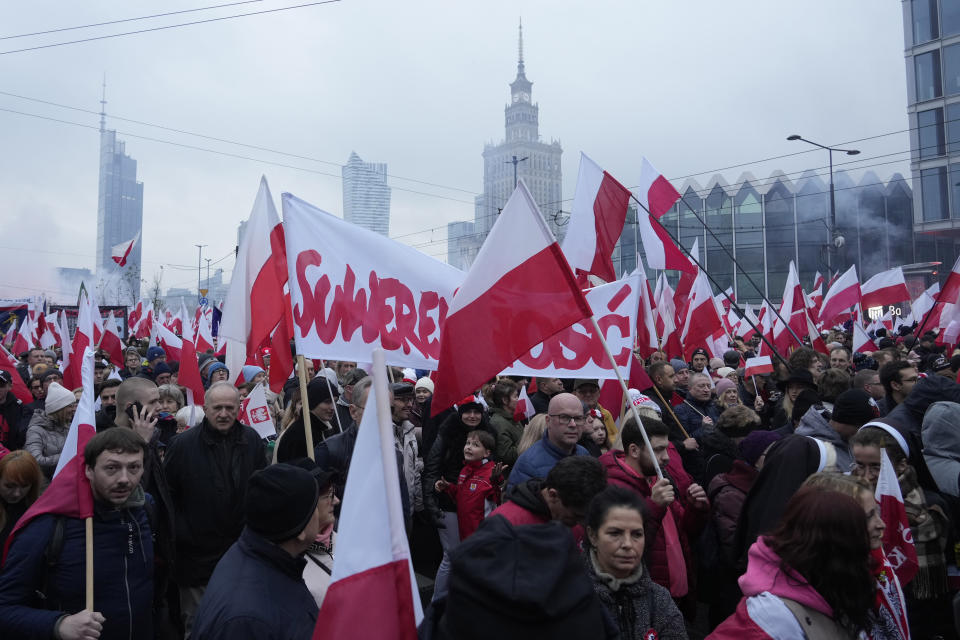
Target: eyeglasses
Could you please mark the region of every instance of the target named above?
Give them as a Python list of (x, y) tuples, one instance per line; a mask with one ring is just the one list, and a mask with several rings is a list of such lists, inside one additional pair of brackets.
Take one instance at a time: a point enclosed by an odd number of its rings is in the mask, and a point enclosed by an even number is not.
[(565, 414), (547, 414), (551, 417), (555, 418), (562, 424), (567, 424), (571, 421), (578, 425), (583, 425), (586, 421), (586, 416), (581, 415), (577, 416)]
[(919, 376), (912, 376), (914, 377), (904, 378), (899, 381), (902, 383), (914, 382), (918, 382)]

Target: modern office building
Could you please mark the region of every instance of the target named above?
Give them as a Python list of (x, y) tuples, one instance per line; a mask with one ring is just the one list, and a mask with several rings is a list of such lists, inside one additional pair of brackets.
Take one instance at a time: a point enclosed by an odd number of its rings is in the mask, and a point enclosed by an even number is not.
[(365, 163), (356, 153), (352, 152), (346, 164), (342, 167), (343, 199), (343, 215), (345, 220), (385, 236), (389, 236), (389, 223), (391, 190), (387, 183), (387, 163)]
[(473, 222), (456, 222), (448, 224), (448, 263), (460, 269), (468, 268), (494, 223), (499, 212), (512, 193), (518, 180), (523, 179), (554, 234), (561, 239), (564, 228), (557, 220), (562, 220), (561, 203), (562, 197), (561, 149), (560, 141), (542, 142), (539, 133), (539, 105), (532, 101), (532, 83), (525, 75), (522, 28), (521, 23), (519, 33), (517, 76), (510, 84), (511, 102), (505, 106), (505, 137), (499, 144), (486, 144), (483, 151), (484, 169), (484, 190), (475, 199), (475, 213)]
[[(888, 268), (915, 262), (912, 245), (913, 196), (908, 182), (897, 173), (885, 181), (868, 171), (855, 184), (845, 172), (834, 172), (837, 222), (837, 234), (829, 232), (829, 179), (808, 170), (794, 181), (778, 170), (764, 180), (745, 173), (733, 184), (716, 175), (704, 187), (690, 179), (678, 187), (682, 197), (661, 220), (668, 231), (688, 251), (697, 239), (700, 262), (717, 282), (717, 292), (732, 286), (739, 301), (761, 302), (759, 290), (772, 300), (780, 301), (791, 259), (795, 262), (802, 285), (810, 291), (816, 271), (827, 277), (854, 264), (862, 281)], [(637, 248), (642, 256), (642, 244), (637, 240), (636, 212), (631, 210), (613, 258), (618, 274), (635, 269)], [(728, 249), (742, 269), (736, 269)], [(679, 274), (667, 272), (674, 283)], [(648, 273), (648, 278), (655, 279), (658, 274)]]
[(916, 256), (918, 262), (939, 261), (951, 266), (957, 257), (960, 240), (960, 0), (902, 0), (903, 14), (912, 178), (916, 196), (914, 200), (914, 221)]
[[(100, 151), (96, 262), (98, 278), (122, 290), (124, 303), (132, 299), (134, 304), (140, 297), (143, 206), (143, 183), (137, 181), (137, 161), (125, 153), (125, 143), (117, 139), (116, 131), (105, 129), (105, 99), (103, 99), (100, 123)], [(119, 267), (111, 258), (113, 246), (132, 240), (138, 233), (141, 237), (134, 246), (124, 267)]]

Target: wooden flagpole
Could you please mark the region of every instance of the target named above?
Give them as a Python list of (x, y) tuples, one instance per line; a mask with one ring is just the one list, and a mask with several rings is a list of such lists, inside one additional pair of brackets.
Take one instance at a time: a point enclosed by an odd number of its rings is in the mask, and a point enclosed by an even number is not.
[(88, 516), (85, 520), (85, 559), (86, 563), (85, 580), (85, 608), (89, 611), (94, 611), (94, 590), (93, 549), (93, 518)]
[(311, 417), (309, 403), (307, 392), (307, 383), (305, 369), (305, 359), (302, 354), (298, 354), (297, 358), (298, 374), (301, 397), (301, 412), (304, 425), (307, 454), (311, 460), (315, 460), (314, 449), (312, 434)]

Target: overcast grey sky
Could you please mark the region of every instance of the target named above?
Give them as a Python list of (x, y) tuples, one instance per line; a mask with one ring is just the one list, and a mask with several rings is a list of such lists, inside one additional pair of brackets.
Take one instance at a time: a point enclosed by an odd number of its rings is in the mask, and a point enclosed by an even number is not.
[[(503, 137), (503, 110), (516, 69), (518, 18), (523, 17), (526, 68), (540, 112), (541, 137), (563, 142), (564, 198), (572, 197), (581, 149), (627, 185), (635, 184), (643, 154), (678, 187), (691, 174), (704, 186), (717, 169), (805, 150), (784, 138), (794, 132), (829, 145), (881, 135), (858, 144), (861, 162), (884, 178), (909, 169), (901, 3), (888, 0), (777, 2), (754, 0), (663, 2), (488, 0), (481, 2), (356, 0), (41, 50), (2, 54), (23, 47), (296, 4), (296, 0), (266, 0), (236, 7), (29, 38), (0, 39), (0, 91), (95, 111), (99, 110), (101, 77), (107, 74), (108, 126), (119, 131), (144, 183), (143, 271), (147, 280), (163, 266), (163, 287), (189, 286), (196, 282), (197, 243), (206, 244), (205, 257), (221, 258), (233, 251), (237, 224), (248, 216), (261, 174), (267, 175), (276, 199), (285, 190), (335, 214), (341, 215), (340, 165), (354, 149), (364, 160), (388, 162), (393, 190), (391, 236), (445, 259), (446, 222), (473, 218), (473, 195), (482, 188), (482, 148)], [(76, 298), (53, 279), (53, 266), (93, 267), (95, 255), (98, 163), (98, 116), (0, 95), (0, 107), (92, 126), (86, 129), (0, 110), (0, 298), (48, 293), (53, 300)], [(0, 37), (214, 4), (217, 0), (119, 1), (8, 0), (0, 5)], [(780, 168), (789, 173), (826, 164), (825, 152), (814, 152), (720, 172), (732, 183), (746, 170), (761, 178)], [(111, 119), (110, 114), (315, 158), (326, 163), (252, 150)], [(247, 156), (248, 161), (136, 138), (132, 134)]]

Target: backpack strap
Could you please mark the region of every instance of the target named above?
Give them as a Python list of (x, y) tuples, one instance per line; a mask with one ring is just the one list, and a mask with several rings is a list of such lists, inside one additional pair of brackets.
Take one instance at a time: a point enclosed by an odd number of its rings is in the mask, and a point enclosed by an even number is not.
[(54, 516), (52, 533), (49, 541), (44, 553), (43, 574), (39, 589), (36, 593), (43, 602), (49, 603), (50, 582), (55, 568), (59, 561), (64, 542), (65, 532), (65, 523), (64, 516), (58, 515)]

